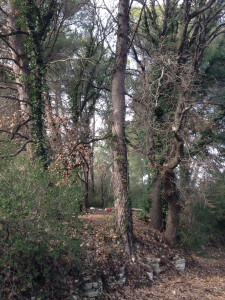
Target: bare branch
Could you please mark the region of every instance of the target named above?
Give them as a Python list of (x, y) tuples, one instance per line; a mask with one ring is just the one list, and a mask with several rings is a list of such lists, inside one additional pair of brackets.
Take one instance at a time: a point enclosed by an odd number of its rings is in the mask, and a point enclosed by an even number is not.
[[(8, 89), (12, 90), (17, 91), (17, 89), (10, 86), (0, 86), (0, 89)], [(0, 95), (0, 97), (1, 97), (1, 96)]]
[(102, 137), (97, 137), (93, 138), (88, 141), (81, 141), (76, 143), (68, 155), (70, 155), (68, 156), (72, 155), (73, 152), (78, 146), (84, 144), (82, 145), (86, 145), (99, 141), (104, 140), (110, 137), (111, 135), (112, 134), (108, 134)]
[(14, 96), (0, 96), (0, 98), (2, 98), (12, 100), (19, 102), (26, 103), (30, 105), (32, 104), (30, 102), (25, 100), (21, 100)]
[(8, 16), (8, 14), (0, 5), (0, 10), (4, 15)]
[(28, 34), (30, 33), (19, 30), (16, 30), (18, 31), (14, 31), (7, 34), (0, 34), (0, 38), (3, 38), (16, 35), (21, 34), (30, 35)]
[(12, 140), (20, 129), (25, 125), (33, 119), (29, 118), (28, 119), (24, 121), (16, 126), (12, 133), (11, 140)]
[(6, 155), (0, 156), (0, 158), (6, 158), (13, 157), (17, 155), (23, 151), (26, 147), (27, 144), (33, 142), (32, 140), (28, 140), (22, 145), (23, 146), (14, 153)]
[(211, 7), (214, 2), (215, 4), (216, 0), (212, 0), (210, 1), (205, 5), (201, 7), (200, 7), (196, 10), (195, 11), (188, 15), (188, 19), (190, 20), (194, 18)]
[(18, 61), (12, 58), (4, 57), (0, 57), (0, 60), (8, 60), (12, 61), (16, 64), (21, 68), (22, 68), (20, 64), (19, 65)]

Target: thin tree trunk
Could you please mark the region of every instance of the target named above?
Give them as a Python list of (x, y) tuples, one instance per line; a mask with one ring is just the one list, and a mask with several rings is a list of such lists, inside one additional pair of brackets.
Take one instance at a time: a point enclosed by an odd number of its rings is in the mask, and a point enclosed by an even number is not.
[(118, 10), (118, 31), (116, 51), (116, 57), (114, 71), (112, 81), (112, 88), (111, 93), (113, 109), (113, 115), (112, 113), (113, 123), (112, 127), (113, 143), (114, 173), (113, 177), (115, 202), (116, 220), (116, 224), (117, 230), (121, 232), (123, 236), (125, 245), (125, 250), (128, 255), (133, 255), (133, 229), (132, 222), (131, 201), (129, 195), (128, 163), (127, 158), (127, 150), (125, 140), (125, 76), (127, 57), (128, 46), (129, 38), (128, 40), (129, 26), (129, 0), (120, 0)]
[(161, 231), (163, 226), (163, 221), (162, 202), (162, 180), (160, 174), (158, 174), (153, 184), (151, 199), (152, 198), (151, 214), (150, 212), (151, 218), (151, 224), (153, 228)]
[[(89, 186), (90, 190), (89, 195), (90, 199), (89, 204), (91, 200), (92, 203), (96, 202), (95, 201), (95, 185), (94, 162), (94, 149), (95, 143), (93, 142), (90, 146), (89, 163)], [(92, 132), (91, 134), (94, 138), (95, 134), (95, 115), (93, 112), (93, 117)]]

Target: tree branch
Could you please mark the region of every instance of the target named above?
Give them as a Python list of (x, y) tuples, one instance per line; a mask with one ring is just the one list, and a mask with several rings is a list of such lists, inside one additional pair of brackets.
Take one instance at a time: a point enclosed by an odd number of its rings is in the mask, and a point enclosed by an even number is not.
[(30, 35), (28, 34), (30, 33), (19, 30), (16, 30), (18, 31), (14, 31), (7, 34), (0, 34), (0, 38), (3, 38), (16, 35), (21, 34)]
[(28, 140), (22, 145), (23, 146), (14, 153), (6, 155), (0, 156), (0, 158), (6, 158), (13, 157), (17, 155), (22, 152), (25, 148), (27, 144), (33, 142), (32, 140)]
[(212, 0), (210, 1), (205, 5), (201, 7), (200, 7), (196, 10), (190, 14), (189, 13), (188, 17), (190, 20), (194, 18), (198, 15), (205, 11), (209, 8), (210, 8), (212, 4), (216, 2), (216, 0)]

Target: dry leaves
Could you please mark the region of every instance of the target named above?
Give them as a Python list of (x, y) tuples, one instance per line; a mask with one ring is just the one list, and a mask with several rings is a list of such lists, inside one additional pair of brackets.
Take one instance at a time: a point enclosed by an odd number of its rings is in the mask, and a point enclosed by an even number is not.
[[(116, 274), (120, 266), (126, 266), (127, 274), (126, 286), (110, 289), (99, 299), (142, 300), (154, 300), (163, 299), (168, 300), (172, 299), (185, 300), (225, 300), (225, 252), (221, 249), (209, 249), (215, 258), (205, 258), (185, 253), (181, 248), (171, 248), (164, 242), (161, 234), (150, 228), (149, 223), (142, 221), (136, 214), (134, 218), (134, 224), (136, 239), (136, 247), (137, 261), (134, 263), (127, 259), (123, 251), (123, 247), (121, 238), (115, 230), (113, 224), (114, 217), (112, 213), (108, 214), (103, 211), (93, 211), (92, 214), (85, 215), (79, 218), (84, 222), (85, 228), (82, 234), (82, 240), (84, 272), (93, 276), (100, 274)], [(161, 259), (163, 272), (156, 276), (153, 282), (149, 281), (146, 275), (145, 262), (146, 257), (158, 257)], [(181, 274), (173, 267), (172, 258), (178, 253), (186, 257), (187, 261), (187, 268), (185, 272)]]

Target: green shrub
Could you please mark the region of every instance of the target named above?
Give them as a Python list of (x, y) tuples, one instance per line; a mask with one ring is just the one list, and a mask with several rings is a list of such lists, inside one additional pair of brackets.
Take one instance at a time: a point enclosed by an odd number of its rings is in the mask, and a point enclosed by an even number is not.
[(52, 173), (43, 169), (38, 163), (31, 165), (29, 161), (24, 158), (16, 158), (1, 162), (0, 168), (0, 199), (1, 203), (0, 212), (0, 236), (1, 240), (0, 245), (0, 299), (6, 299), (10, 296), (14, 299), (28, 299), (32, 296), (37, 296), (41, 299), (63, 299), (61, 293), (68, 292), (69, 286), (64, 282), (70, 272), (78, 272), (79, 266), (79, 248), (78, 237), (79, 223), (77, 218), (78, 210), (78, 206), (81, 201), (82, 193), (81, 187), (75, 179), (63, 183), (63, 179), (59, 172)]
[(198, 249), (202, 246), (205, 246), (209, 241), (213, 234), (213, 230), (215, 225), (215, 221), (212, 210), (202, 202), (191, 202), (186, 204), (185, 210), (183, 211), (181, 219), (180, 234), (181, 244), (186, 247), (192, 249)]
[(181, 215), (180, 233), (181, 243), (188, 248), (197, 249), (203, 246), (212, 245), (225, 244), (225, 179), (225, 173), (216, 173), (214, 178), (218, 178), (213, 182), (209, 183), (205, 191), (205, 195), (204, 199), (199, 198), (194, 202), (193, 200), (186, 203), (185, 207)]

